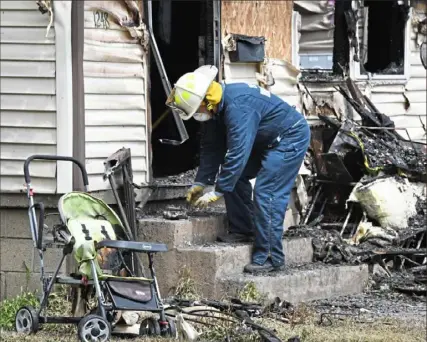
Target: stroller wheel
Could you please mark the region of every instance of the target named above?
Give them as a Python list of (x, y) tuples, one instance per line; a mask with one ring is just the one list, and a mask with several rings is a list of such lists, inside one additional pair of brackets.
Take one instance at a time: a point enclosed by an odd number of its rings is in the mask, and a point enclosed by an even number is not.
[(91, 341), (104, 342), (109, 341), (111, 333), (110, 326), (106, 319), (100, 316), (90, 314), (80, 320), (77, 329), (79, 340), (83, 342), (93, 342)]
[(177, 332), (175, 322), (172, 318), (168, 317), (166, 317), (167, 323), (168, 321), (168, 326), (166, 330), (164, 332), (163, 330), (163, 335), (167, 337), (175, 337), (177, 336)]
[(21, 307), (16, 314), (15, 319), (15, 328), (18, 333), (23, 334), (27, 334), (27, 335), (35, 333), (39, 330), (39, 321), (37, 311), (33, 307), (29, 306)]
[(140, 327), (140, 335), (143, 336), (159, 336), (161, 335), (161, 331), (159, 322), (153, 317), (151, 317), (142, 321)]

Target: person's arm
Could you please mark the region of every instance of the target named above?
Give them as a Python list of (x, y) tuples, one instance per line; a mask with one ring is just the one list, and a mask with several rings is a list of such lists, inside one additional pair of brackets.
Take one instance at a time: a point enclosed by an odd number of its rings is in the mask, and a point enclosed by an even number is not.
[(225, 115), (225, 123), (227, 134), (227, 145), (228, 149), (226, 154), (224, 163), (221, 167), (215, 187), (215, 191), (222, 193), (233, 191), (235, 186), (243, 171), (246, 165), (250, 155), (257, 132), (260, 120), (260, 114), (252, 108), (246, 106), (240, 102), (239, 104), (235, 102), (227, 107)]
[(194, 182), (205, 185), (213, 185), (220, 166), (224, 159), (225, 149), (225, 137), (224, 126), (221, 120), (210, 120), (202, 123), (201, 124), (200, 157), (200, 162), (198, 171)]

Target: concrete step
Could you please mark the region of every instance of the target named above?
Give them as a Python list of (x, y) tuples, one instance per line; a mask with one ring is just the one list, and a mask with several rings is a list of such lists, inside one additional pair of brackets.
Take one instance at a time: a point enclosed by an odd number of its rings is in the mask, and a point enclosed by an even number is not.
[(271, 301), (276, 297), (294, 303), (304, 302), (312, 300), (323, 299), (360, 293), (366, 288), (369, 276), (368, 265), (348, 266), (327, 266), (323, 264), (311, 264), (301, 267), (291, 268), (274, 275), (264, 276), (259, 276), (247, 275), (240, 273), (236, 275), (223, 277), (218, 280), (217, 297), (221, 297), (224, 293), (229, 296), (233, 296), (239, 292), (247, 283), (253, 283), (259, 292)]
[[(178, 270), (186, 268), (191, 273), (191, 277), (196, 283), (200, 285), (199, 291), (205, 296), (210, 297), (217, 289), (217, 279), (221, 277), (230, 276), (242, 273), (244, 267), (251, 259), (252, 244), (236, 244), (234, 245), (217, 243), (209, 246), (199, 246), (183, 248), (177, 248), (174, 261)], [(312, 243), (310, 238), (295, 238), (283, 240), (283, 244), (286, 256), (286, 264), (292, 266), (311, 263), (313, 258), (313, 250)], [(169, 277), (168, 282), (174, 282)]]
[(138, 220), (138, 241), (159, 242), (167, 244), (169, 249), (173, 249), (178, 247), (198, 245), (216, 241), (217, 236), (225, 232), (228, 226), (228, 222), (225, 214), (217, 213), (215, 215), (205, 216), (192, 216), (188, 219), (176, 220), (167, 220), (162, 217), (149, 217)]

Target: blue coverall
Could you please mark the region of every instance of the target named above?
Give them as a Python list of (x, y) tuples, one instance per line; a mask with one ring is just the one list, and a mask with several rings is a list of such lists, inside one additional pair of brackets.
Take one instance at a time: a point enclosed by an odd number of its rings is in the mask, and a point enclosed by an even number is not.
[[(209, 185), (215, 184), (215, 190), (224, 194), (225, 203), (230, 226), (230, 233), (255, 235), (252, 263), (263, 265), (269, 257), (274, 266), (281, 266), (285, 263), (282, 242), (284, 216), (295, 180), (309, 145), (310, 129), (304, 117), (292, 106), (263, 88), (243, 83), (223, 84), (223, 94), (217, 113), (212, 120), (203, 122), (200, 155), (200, 164), (195, 181)], [(252, 186), (249, 180), (257, 177), (252, 201)]]

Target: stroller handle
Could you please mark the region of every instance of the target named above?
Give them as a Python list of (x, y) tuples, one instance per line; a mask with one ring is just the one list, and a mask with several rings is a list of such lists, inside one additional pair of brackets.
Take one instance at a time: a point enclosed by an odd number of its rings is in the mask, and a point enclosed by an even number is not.
[(84, 186), (88, 187), (88, 176), (85, 168), (83, 164), (75, 158), (63, 156), (47, 155), (33, 155), (29, 157), (28, 157), (24, 163), (24, 171), (25, 181), (28, 185), (31, 181), (31, 179), (29, 171), (29, 165), (32, 160), (43, 160), (64, 161), (68, 161), (72, 162), (78, 166), (81, 172), (83, 180)]

